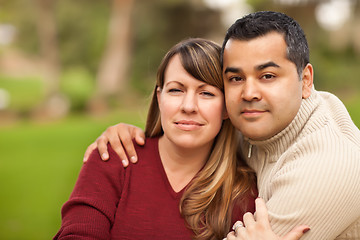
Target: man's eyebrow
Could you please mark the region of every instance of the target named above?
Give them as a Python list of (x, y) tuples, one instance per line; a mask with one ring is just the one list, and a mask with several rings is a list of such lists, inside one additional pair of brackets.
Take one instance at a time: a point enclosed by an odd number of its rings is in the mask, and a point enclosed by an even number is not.
[(239, 68), (233, 67), (227, 67), (224, 72), (225, 74), (229, 72), (234, 73), (239, 73), (243, 71)]
[(261, 64), (255, 67), (255, 69), (259, 71), (269, 67), (273, 67), (280, 68), (280, 66), (274, 62), (271, 61), (263, 64)]
[[(280, 68), (280, 66), (274, 62), (272, 61), (268, 61), (270, 62), (267, 62), (263, 64), (261, 64), (257, 66), (255, 66), (255, 69), (258, 71), (265, 69), (269, 67), (273, 67)], [(227, 67), (224, 72), (226, 74), (230, 72), (231, 73), (241, 73), (242, 71), (242, 69), (237, 67)]]

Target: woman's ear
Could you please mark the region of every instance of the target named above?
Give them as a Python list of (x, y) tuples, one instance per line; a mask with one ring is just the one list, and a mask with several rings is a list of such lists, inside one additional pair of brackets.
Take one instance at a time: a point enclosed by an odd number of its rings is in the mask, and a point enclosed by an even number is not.
[(223, 113), (223, 120), (225, 120), (229, 118), (228, 112), (227, 112), (226, 108), (224, 108)]
[(302, 73), (302, 98), (304, 99), (308, 98), (311, 94), (311, 91), (313, 87), (313, 68), (311, 64), (309, 62), (304, 69)]
[(162, 89), (161, 88), (157, 86), (156, 89), (157, 99), (159, 106), (160, 104), (160, 98), (161, 100), (160, 96)]

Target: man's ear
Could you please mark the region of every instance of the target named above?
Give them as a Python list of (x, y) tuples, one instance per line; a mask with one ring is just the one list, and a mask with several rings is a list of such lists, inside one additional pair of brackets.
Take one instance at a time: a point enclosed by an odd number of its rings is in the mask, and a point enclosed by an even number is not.
[(311, 91), (313, 87), (313, 68), (311, 64), (309, 62), (303, 70), (302, 75), (302, 98), (304, 99), (308, 98), (311, 94)]

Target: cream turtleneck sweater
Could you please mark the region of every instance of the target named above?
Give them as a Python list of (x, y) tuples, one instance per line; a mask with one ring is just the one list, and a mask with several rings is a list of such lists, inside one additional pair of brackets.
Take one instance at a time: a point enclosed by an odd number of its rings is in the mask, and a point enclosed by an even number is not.
[(273, 230), (282, 236), (298, 224), (308, 224), (311, 229), (302, 239), (322, 240), (343, 239), (360, 239), (360, 131), (353, 123), (346, 109), (340, 100), (332, 94), (313, 90), (311, 96), (307, 99), (303, 100), (298, 113), (291, 123), (282, 131), (268, 140), (262, 141), (252, 141), (245, 138), (242, 144), (242, 150), (247, 158), (247, 162), (256, 172), (258, 179), (259, 196), (265, 199), (269, 212), (270, 219)]

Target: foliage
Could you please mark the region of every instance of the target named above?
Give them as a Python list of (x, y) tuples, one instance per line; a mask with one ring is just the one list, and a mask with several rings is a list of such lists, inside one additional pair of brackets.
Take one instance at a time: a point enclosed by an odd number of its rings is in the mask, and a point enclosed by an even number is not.
[(82, 66), (88, 69), (90, 73), (95, 74), (97, 70), (99, 61), (102, 55), (107, 35), (110, 7), (110, 0), (101, 1), (91, 0), (80, 0), (76, 1), (66, 0), (58, 0), (56, 8), (56, 17), (58, 24), (58, 36), (61, 55), (61, 61), (64, 68), (74, 66)]
[[(186, 1), (174, 0), (170, 1), (160, 0), (149, 1), (143, 0), (136, 0), (133, 12), (133, 41), (132, 46), (133, 56), (130, 72), (130, 88), (142, 94), (148, 94), (152, 88), (155, 79), (156, 71), (162, 57), (171, 46), (182, 39), (190, 37), (206, 37), (218, 32), (223, 33), (225, 29), (221, 25), (219, 12), (206, 8), (201, 1)], [(100, 1), (92, 0), (80, 0), (76, 1), (66, 0), (57, 0), (55, 7), (55, 18), (57, 23), (59, 51), (63, 75), (67, 75), (70, 70), (75, 66), (82, 68), (93, 76), (91, 81), (94, 81), (101, 56), (105, 47), (107, 34), (111, 0)], [(8, 13), (0, 16), (0, 22), (8, 22), (14, 24), (18, 30), (18, 33), (14, 47), (35, 55), (39, 55), (39, 43), (36, 25), (36, 5), (24, 0), (6, 1), (1, 11)], [(75, 103), (75, 109), (79, 109), (81, 104)]]
[(32, 1), (24, 0), (14, 0), (10, 1), (2, 0), (0, 2), (0, 23), (13, 24), (17, 29), (17, 35), (15, 45), (19, 47), (23, 50), (29, 53), (33, 54), (38, 52), (39, 48), (37, 37), (37, 32), (35, 20), (36, 10)]
[(357, 78), (360, 74), (360, 70), (358, 66), (360, 65), (360, 55), (355, 53), (354, 49), (349, 47), (344, 51), (338, 51), (332, 50), (323, 43), (316, 46), (317, 51), (312, 51), (311, 58), (312, 63), (315, 67), (315, 76), (316, 86), (321, 89), (325, 89), (332, 92), (336, 92), (338, 94), (342, 94), (345, 92), (357, 94), (360, 90), (360, 83)]
[(22, 78), (16, 77), (0, 76), (0, 87), (8, 92), (10, 96), (10, 109), (20, 113), (27, 113), (42, 101), (44, 97), (44, 92), (43, 83), (40, 78), (36, 77), (27, 77)]
[(92, 95), (95, 90), (94, 78), (85, 67), (74, 67), (73, 68), (69, 68), (62, 74), (61, 81), (61, 91), (67, 95), (71, 102), (71, 106), (72, 110), (80, 111), (86, 108), (87, 101)]
[(153, 87), (155, 80), (157, 68), (162, 58), (171, 46), (186, 38), (193, 37), (207, 37), (219, 32), (222, 34), (225, 30), (221, 24), (219, 12), (209, 9), (202, 5), (195, 7), (188, 1), (166, 1), (162, 0), (150, 1), (143, 0), (137, 2), (134, 11), (134, 18), (133, 53), (131, 85), (141, 93), (148, 93)]

